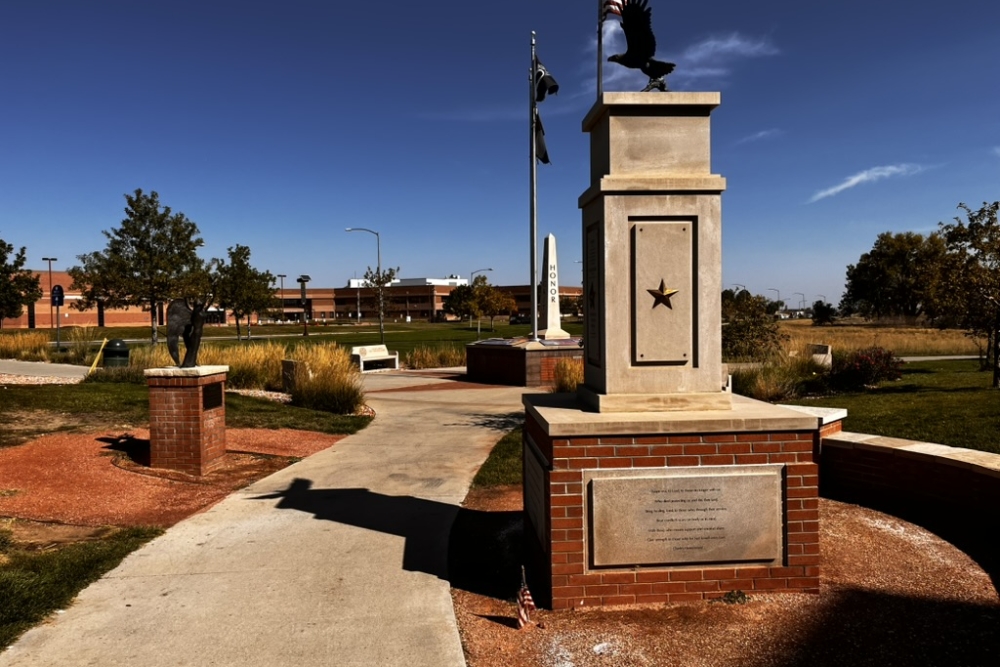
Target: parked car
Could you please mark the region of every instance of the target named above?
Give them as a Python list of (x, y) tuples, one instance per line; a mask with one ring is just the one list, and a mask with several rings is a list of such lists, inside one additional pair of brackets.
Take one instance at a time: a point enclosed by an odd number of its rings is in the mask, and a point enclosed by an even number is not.
[(531, 320), (530, 315), (524, 314), (515, 314), (510, 317), (510, 324), (530, 324)]

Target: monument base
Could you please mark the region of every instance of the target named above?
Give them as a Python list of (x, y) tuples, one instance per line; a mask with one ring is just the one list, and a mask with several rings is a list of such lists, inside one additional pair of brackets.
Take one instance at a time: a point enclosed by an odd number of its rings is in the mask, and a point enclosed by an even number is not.
[(512, 339), (490, 339), (466, 345), (466, 366), (469, 379), (480, 383), (533, 387), (545, 387), (554, 385), (556, 364), (561, 360), (569, 360), (582, 364), (583, 350), (577, 337), (551, 341), (532, 341), (526, 338)]
[(158, 468), (167, 468), (199, 476), (204, 475), (221, 465), (226, 448), (225, 411), (225, 385), (229, 366), (200, 366), (191, 368), (157, 368), (144, 370), (149, 390), (150, 412), (150, 466)]
[(593, 411), (604, 413), (681, 411), (702, 410), (730, 410), (732, 406), (731, 393), (725, 391), (658, 394), (600, 394), (581, 384), (577, 390), (577, 395), (584, 406)]
[(542, 340), (559, 340), (571, 338), (571, 335), (567, 332), (557, 327), (546, 329), (538, 332), (538, 337)]
[(571, 394), (525, 395), (524, 478), (525, 536), (534, 598), (555, 609), (613, 605), (693, 601), (721, 597), (730, 591), (819, 592), (818, 450), (821, 436), (838, 431), (845, 412), (834, 410), (805, 412), (733, 395), (731, 409), (617, 413), (587, 413)]

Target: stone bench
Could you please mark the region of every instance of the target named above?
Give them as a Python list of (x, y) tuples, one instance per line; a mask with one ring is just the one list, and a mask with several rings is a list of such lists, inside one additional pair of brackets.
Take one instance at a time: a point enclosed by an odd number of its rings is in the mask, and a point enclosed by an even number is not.
[[(386, 345), (371, 345), (367, 346), (353, 346), (351, 352), (352, 362), (356, 363), (361, 371), (398, 369), (398, 352), (388, 352)], [(372, 366), (375, 368), (368, 368)]]

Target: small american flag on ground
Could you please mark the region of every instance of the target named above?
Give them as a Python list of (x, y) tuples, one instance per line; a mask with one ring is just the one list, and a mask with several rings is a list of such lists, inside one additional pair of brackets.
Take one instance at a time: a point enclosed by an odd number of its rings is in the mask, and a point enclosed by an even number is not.
[(603, 7), (602, 20), (606, 20), (609, 14), (612, 14), (620, 16), (622, 11), (622, 7), (625, 0), (604, 0)]
[(518, 605), (518, 628), (521, 629), (530, 623), (530, 611), (537, 610), (531, 594), (526, 583), (526, 579), (523, 566), (522, 568), (522, 583), (517, 597)]

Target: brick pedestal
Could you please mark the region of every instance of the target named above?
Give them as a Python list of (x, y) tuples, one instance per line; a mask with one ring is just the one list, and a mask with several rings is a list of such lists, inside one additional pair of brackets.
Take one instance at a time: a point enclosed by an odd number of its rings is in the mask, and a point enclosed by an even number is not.
[[(555, 610), (591, 606), (694, 601), (724, 596), (727, 591), (819, 592), (818, 454), (821, 436), (839, 428), (840, 413), (830, 419), (733, 395), (733, 409), (722, 417), (715, 411), (629, 415), (582, 412), (571, 395), (534, 395), (525, 397), (526, 417), (524, 458), (525, 538), (535, 597)], [(781, 489), (768, 501), (778, 501), (780, 516), (771, 518), (778, 528), (772, 557), (699, 562), (600, 565), (595, 560), (595, 547), (613, 545), (620, 538), (595, 521), (593, 488), (603, 480), (648, 483), (680, 470), (709, 475), (725, 474), (728, 470), (739, 475), (751, 475), (759, 469), (776, 475)], [(628, 522), (657, 507), (652, 500), (637, 503), (615, 521)]]
[(151, 467), (167, 468), (199, 476), (206, 474), (220, 465), (226, 448), (225, 425), (225, 388), (228, 366), (202, 366), (193, 368), (169, 368), (149, 369), (145, 371), (149, 388), (150, 412)]

